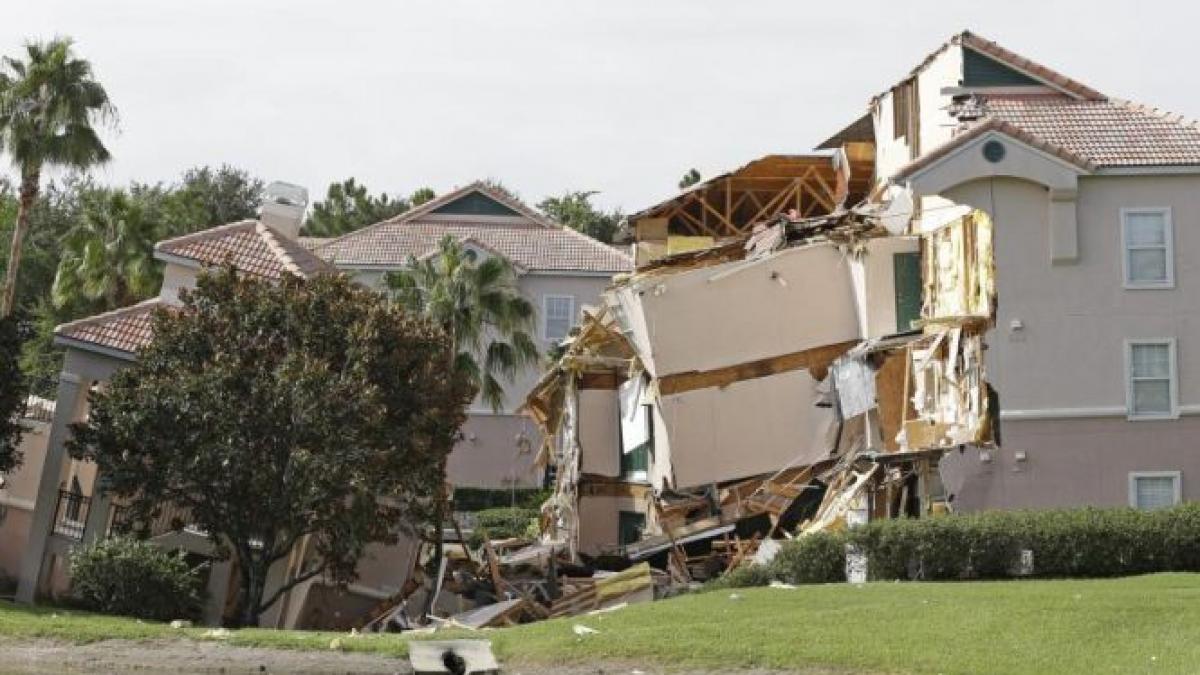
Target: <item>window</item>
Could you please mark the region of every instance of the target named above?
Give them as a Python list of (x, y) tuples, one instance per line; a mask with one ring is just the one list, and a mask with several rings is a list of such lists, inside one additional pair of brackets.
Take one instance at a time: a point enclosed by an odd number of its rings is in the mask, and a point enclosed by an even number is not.
[(1142, 209), (1121, 209), (1125, 288), (1139, 289), (1146, 288), (1170, 288), (1174, 287), (1173, 236), (1170, 208), (1146, 208)]
[(543, 335), (544, 339), (556, 342), (566, 338), (574, 322), (574, 296), (546, 295), (543, 299)]
[(1134, 472), (1129, 475), (1129, 495), (1130, 505), (1139, 509), (1149, 510), (1170, 507), (1181, 503), (1181, 471), (1165, 471), (1161, 472)]
[(646, 519), (645, 514), (637, 512), (627, 511), (621, 511), (618, 513), (619, 543), (623, 546), (628, 545), (638, 541), (642, 538), (646, 524)]
[(1178, 414), (1176, 402), (1177, 392), (1175, 343), (1174, 339), (1128, 341), (1126, 349), (1127, 399), (1128, 416), (1132, 419), (1174, 418)]

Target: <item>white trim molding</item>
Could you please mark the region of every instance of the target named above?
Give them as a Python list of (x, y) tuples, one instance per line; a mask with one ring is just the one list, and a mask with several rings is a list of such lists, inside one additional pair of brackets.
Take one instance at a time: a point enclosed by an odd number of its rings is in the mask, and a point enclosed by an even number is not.
[(1129, 473), (1128, 481), (1129, 491), (1128, 497), (1130, 506), (1134, 508), (1140, 508), (1137, 502), (1137, 480), (1144, 478), (1169, 478), (1173, 480), (1174, 500), (1175, 505), (1182, 503), (1182, 472), (1177, 470), (1172, 471), (1134, 471)]
[[(542, 311), (541, 332), (541, 336), (544, 341), (556, 343), (566, 338), (575, 324), (576, 318), (576, 299), (574, 295), (564, 294), (544, 294), (542, 297), (541, 307)], [(567, 325), (564, 334), (560, 336), (550, 336), (548, 331), (550, 318), (549, 305), (551, 300), (567, 300), (571, 303), (567, 318)]]
[[(1118, 418), (1127, 416), (1127, 408), (1120, 406), (1095, 406), (1091, 407), (1026, 409), (1001, 410), (1001, 421), (1022, 421), (1068, 419)], [(1200, 405), (1179, 405), (1178, 410), (1180, 416), (1189, 416), (1200, 415)]]
[[(1175, 256), (1172, 211), (1171, 207), (1137, 207), (1137, 208), (1120, 208), (1121, 264), (1123, 275), (1123, 288), (1130, 290), (1155, 290), (1175, 288), (1175, 277), (1174, 260)], [(1165, 279), (1161, 281), (1133, 281), (1130, 277), (1129, 255), (1131, 250), (1152, 250), (1160, 247), (1154, 246), (1139, 246), (1131, 249), (1128, 237), (1128, 216), (1140, 214), (1154, 214), (1163, 216), (1163, 226), (1165, 265)]]
[[(1138, 338), (1125, 340), (1125, 374), (1127, 418), (1132, 421), (1175, 419), (1180, 416), (1178, 390), (1177, 351), (1175, 338)], [(1159, 413), (1136, 413), (1134, 409), (1134, 378), (1132, 370), (1132, 354), (1135, 346), (1165, 346), (1168, 351), (1168, 371), (1167, 378), (1168, 382), (1169, 410)]]

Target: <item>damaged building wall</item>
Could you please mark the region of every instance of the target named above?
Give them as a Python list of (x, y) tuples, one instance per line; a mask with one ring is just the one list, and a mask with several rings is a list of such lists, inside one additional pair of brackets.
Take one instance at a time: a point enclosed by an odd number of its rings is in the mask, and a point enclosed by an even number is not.
[(712, 387), (661, 397), (661, 410), (667, 426), (677, 488), (691, 488), (775, 471), (784, 466), (810, 464), (829, 455), (836, 424), (835, 414), (828, 408), (818, 408), (814, 404), (820, 396), (819, 384), (807, 370), (795, 370), (768, 377), (747, 380), (722, 387)]
[[(1050, 262), (1048, 193), (1043, 185), (1014, 178), (979, 179), (945, 190), (944, 197), (1002, 215), (996, 231), (996, 259), (1000, 298), (996, 335), (989, 342), (988, 367), (1003, 400), (1003, 447), (985, 456), (949, 455), (943, 467), (951, 490), (957, 493), (956, 508), (968, 509), (1130, 504), (1130, 476), (1147, 472), (1178, 474), (1183, 500), (1200, 500), (1200, 456), (1194, 451), (1200, 398), (1200, 352), (1188, 339), (1200, 333), (1200, 313), (1194, 300), (1200, 290), (1195, 262), (1184, 253), (1200, 248), (1200, 232), (1189, 226), (1189, 214), (1200, 213), (1200, 178), (1192, 176), (1081, 176), (1077, 201), (1079, 257), (1074, 262)], [(1122, 271), (1121, 208), (1168, 207), (1174, 221), (1175, 287), (1145, 291), (1124, 289)], [(1128, 421), (1126, 340), (1175, 338), (1179, 419)]]
[[(706, 371), (859, 338), (849, 265), (835, 245), (816, 245), (809, 247), (784, 249), (761, 260), (736, 262), (666, 275), (647, 275), (613, 291), (615, 302), (621, 307), (620, 318), (647, 369), (657, 378), (692, 371)], [(821, 321), (805, 321), (804, 317), (821, 317)]]

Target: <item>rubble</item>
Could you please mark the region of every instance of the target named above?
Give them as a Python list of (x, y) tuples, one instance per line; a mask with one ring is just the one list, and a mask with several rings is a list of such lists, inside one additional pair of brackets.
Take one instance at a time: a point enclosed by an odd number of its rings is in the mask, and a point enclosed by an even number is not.
[[(564, 342), (561, 355), (528, 395), (524, 412), (539, 425), (544, 441), (537, 462), (553, 470), (554, 492), (542, 507), (540, 539), (486, 542), (474, 553), (463, 543), (447, 544), (446, 565), (415, 594), (437, 593), (435, 625), (475, 630), (611, 610), (676, 594), (743, 564), (766, 564), (778, 553), (781, 540), (887, 518), (935, 516), (953, 509), (937, 468), (943, 453), (967, 447), (989, 447), (998, 437), (998, 397), (985, 378), (985, 334), (993, 325), (996, 302), (990, 219), (980, 211), (943, 212), (897, 227), (896, 206), (884, 200), (807, 219), (784, 215), (741, 237), (653, 260), (614, 282), (598, 308), (585, 309), (581, 326)], [(919, 255), (922, 305), (918, 319), (904, 326), (891, 294), (894, 259), (899, 255)], [(369, 630), (411, 629), (416, 625), (404, 610), (407, 598), (395, 598), (364, 627)], [(866, 577), (863, 562), (850, 555), (847, 574), (858, 581)]]

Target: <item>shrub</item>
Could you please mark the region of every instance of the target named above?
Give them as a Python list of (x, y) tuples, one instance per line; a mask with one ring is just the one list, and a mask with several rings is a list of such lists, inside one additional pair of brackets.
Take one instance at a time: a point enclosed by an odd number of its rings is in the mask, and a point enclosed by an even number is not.
[(475, 514), (476, 524), (468, 543), (473, 546), (481, 545), (485, 539), (499, 539), (525, 537), (530, 530), (531, 524), (538, 521), (540, 513), (537, 509), (516, 507), (504, 507), (481, 510)]
[(82, 607), (94, 611), (162, 621), (198, 617), (202, 602), (199, 570), (188, 565), (182, 552), (172, 554), (150, 543), (127, 537), (112, 537), (76, 550), (71, 556), (72, 591)]
[(773, 568), (767, 565), (749, 564), (743, 564), (708, 582), (704, 585), (704, 590), (718, 590), (732, 588), (760, 587), (768, 585), (771, 581), (775, 580)]
[(875, 521), (850, 532), (847, 539), (867, 553), (870, 578), (878, 580), (911, 579), (939, 580), (1007, 578), (1014, 575), (1023, 548), (1033, 551), (1034, 575), (1044, 577), (1101, 577), (1166, 571), (1200, 571), (1200, 504), (1192, 504), (1149, 513), (1128, 508), (1093, 508), (1032, 511), (990, 512), (916, 520), (906, 519)]
[(784, 543), (769, 567), (772, 577), (787, 583), (798, 584), (825, 583), (845, 581), (846, 547), (846, 537), (840, 533), (828, 533), (822, 532), (808, 535)]
[(453, 498), (454, 510), (462, 512), (474, 512), (512, 506), (531, 509), (539, 509), (543, 503), (552, 495), (553, 490), (536, 488), (508, 489), (493, 489), (458, 487), (454, 490)]

